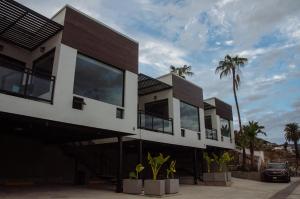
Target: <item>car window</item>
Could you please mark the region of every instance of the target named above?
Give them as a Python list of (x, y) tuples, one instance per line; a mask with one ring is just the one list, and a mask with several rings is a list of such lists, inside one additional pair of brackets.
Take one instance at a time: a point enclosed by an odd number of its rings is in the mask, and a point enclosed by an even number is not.
[(273, 169), (285, 169), (286, 168), (286, 164), (281, 164), (277, 163), (275, 164), (268, 164), (268, 167), (266, 168)]

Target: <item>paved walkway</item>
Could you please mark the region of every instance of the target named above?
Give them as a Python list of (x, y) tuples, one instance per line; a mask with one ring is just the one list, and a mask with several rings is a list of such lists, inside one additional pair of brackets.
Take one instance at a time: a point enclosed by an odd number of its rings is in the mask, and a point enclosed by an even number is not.
[[(298, 194), (293, 194), (297, 192), (300, 194), (299, 190), (300, 188), (300, 180), (295, 180), (294, 182), (290, 183), (290, 185), (274, 194), (273, 196), (268, 199), (284, 199), (295, 198), (293, 197)], [(300, 195), (298, 195), (298, 199), (300, 198)]]
[[(179, 194), (166, 196), (165, 198), (184, 199), (268, 199), (274, 197), (279, 191), (287, 193), (291, 191), (290, 195), (280, 195), (277, 199), (282, 199), (279, 197), (283, 196), (288, 199), (300, 199), (300, 186), (298, 182), (296, 183), (296, 179), (293, 179), (293, 183), (267, 183), (233, 178), (233, 183), (231, 187), (218, 187), (212, 186), (190, 185), (182, 185)], [(44, 186), (40, 187), (34, 187), (6, 189), (0, 189), (0, 199), (20, 199), (18, 198), (27, 199), (144, 199), (149, 197), (115, 193), (110, 190), (101, 190), (96, 187), (91, 188), (71, 186)]]

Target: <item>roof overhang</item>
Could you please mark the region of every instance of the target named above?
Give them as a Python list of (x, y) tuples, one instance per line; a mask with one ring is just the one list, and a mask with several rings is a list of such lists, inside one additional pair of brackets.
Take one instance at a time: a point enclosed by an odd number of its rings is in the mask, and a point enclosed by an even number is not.
[(10, 42), (16, 45), (29, 50), (33, 50), (63, 29), (63, 26), (48, 18), (12, 0), (0, 0), (0, 39), (5, 41)]
[(138, 77), (138, 93), (140, 96), (165, 90), (172, 88), (172, 86), (165, 83), (156, 79), (155, 79), (143, 74), (139, 74)]
[(215, 109), (216, 107), (206, 102), (204, 102), (204, 110), (206, 110)]

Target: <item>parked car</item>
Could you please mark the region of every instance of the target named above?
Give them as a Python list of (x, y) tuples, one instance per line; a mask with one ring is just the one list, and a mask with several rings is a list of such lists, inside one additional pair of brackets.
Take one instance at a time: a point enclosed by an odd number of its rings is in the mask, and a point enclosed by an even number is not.
[(290, 174), (289, 170), (288, 165), (287, 163), (268, 163), (268, 164), (265, 170), (262, 172), (261, 177), (262, 181), (277, 182), (290, 182)]

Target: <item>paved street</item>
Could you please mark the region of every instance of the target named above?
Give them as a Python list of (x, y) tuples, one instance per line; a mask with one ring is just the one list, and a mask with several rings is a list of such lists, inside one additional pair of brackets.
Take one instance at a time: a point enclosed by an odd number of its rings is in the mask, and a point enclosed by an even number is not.
[[(217, 187), (211, 186), (189, 185), (182, 185), (181, 188), (180, 193), (172, 196), (166, 196), (166, 198), (172, 198), (177, 199), (181, 198), (188, 199), (264, 199), (300, 199), (300, 179), (293, 179), (291, 183), (267, 183), (245, 180), (233, 178), (233, 183), (231, 187)], [(106, 199), (126, 199), (145, 198), (145, 196), (139, 196), (115, 193), (110, 190), (100, 190), (96, 187), (90, 188), (71, 186), (56, 186), (52, 187), (49, 186), (45, 187), (40, 187), (5, 189), (0, 189), (0, 199), (15, 199), (19, 198), (26, 199), (95, 199), (101, 198)]]

